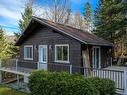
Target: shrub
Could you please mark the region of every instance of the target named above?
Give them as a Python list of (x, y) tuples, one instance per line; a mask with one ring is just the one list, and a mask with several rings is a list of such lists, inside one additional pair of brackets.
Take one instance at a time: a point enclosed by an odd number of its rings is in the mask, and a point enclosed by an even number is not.
[(38, 72), (33, 72), (31, 76), (28, 78), (30, 78), (28, 86), (29, 86), (30, 90), (32, 95), (96, 95), (97, 91), (91, 83), (90, 81), (86, 80), (83, 76), (79, 75), (71, 75), (67, 73), (63, 72), (62, 73), (54, 72), (53, 73), (45, 71), (36, 71)]
[(107, 79), (103, 79), (96, 77), (92, 77), (90, 78), (86, 78), (94, 84), (94, 88), (95, 86), (96, 88), (99, 92), (100, 95), (114, 95), (115, 93), (115, 85), (114, 81)]
[(115, 91), (114, 82), (110, 80), (106, 79), (94, 78), (85, 78), (84, 76), (75, 74), (76, 75), (71, 75), (65, 72), (60, 72), (62, 73), (56, 72), (40, 71), (35, 71), (37, 72), (33, 72), (29, 78), (29, 82), (28, 85), (30, 89), (31, 93), (31, 95), (113, 95)]

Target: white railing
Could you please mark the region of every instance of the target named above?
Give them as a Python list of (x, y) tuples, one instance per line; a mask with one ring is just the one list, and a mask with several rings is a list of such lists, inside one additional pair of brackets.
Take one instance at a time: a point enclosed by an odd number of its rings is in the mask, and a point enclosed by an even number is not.
[(127, 95), (127, 70), (124, 70), (124, 94)]
[(71, 65), (55, 64), (51, 63), (53, 64), (48, 64), (49, 68), (49, 71), (66, 71), (70, 73), (71, 74), (78, 73), (82, 74), (86, 77), (97, 77), (109, 79), (113, 80), (115, 83), (116, 88), (117, 92), (123, 94), (127, 95), (127, 73), (126, 69), (125, 71), (114, 70), (102, 69), (88, 68), (78, 67)]
[[(29, 60), (28, 62), (24, 61), (18, 61), (18, 59), (5, 59), (7, 60), (4, 59), (0, 61), (0, 70), (5, 71), (12, 73), (16, 73), (24, 75), (27, 74), (25, 75), (30, 75), (28, 74), (34, 70), (37, 70), (35, 69), (28, 67), (29, 65), (26, 64), (30, 64)], [(21, 66), (23, 63), (24, 65), (24, 63), (28, 66)], [(33, 62), (32, 61), (32, 63), (33, 63)], [(34, 63), (35, 63), (35, 62), (34, 61)], [(36, 63), (37, 65), (37, 62)]]
[[(70, 74), (79, 73), (87, 77), (87, 76), (92, 77), (97, 77), (109, 79), (113, 80), (115, 83), (117, 91), (120, 91), (126, 95), (127, 95), (127, 71), (125, 70), (122, 71), (116, 70), (101, 69), (89, 68), (77, 67), (72, 65), (64, 64), (59, 64), (49, 63), (48, 66), (48, 70), (51, 71), (58, 71), (58, 72), (62, 71), (66, 71), (70, 73)], [(7, 60), (1, 60), (0, 63), (0, 68), (8, 69), (13, 70), (19, 71), (17, 70), (19, 70), (18, 61), (17, 59), (9, 59)], [(25, 70), (28, 71), (25, 69), (21, 69), (20, 71), (24, 72)]]
[(12, 69), (17, 71), (18, 65), (18, 59), (4, 59), (0, 60), (0, 68), (8, 69)]

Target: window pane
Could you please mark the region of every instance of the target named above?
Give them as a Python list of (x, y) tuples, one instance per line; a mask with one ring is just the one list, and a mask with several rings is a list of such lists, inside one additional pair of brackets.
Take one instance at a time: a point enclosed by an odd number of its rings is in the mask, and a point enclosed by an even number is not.
[(29, 50), (27, 46), (26, 51), (26, 58), (30, 58), (29, 55)]
[(63, 59), (64, 61), (68, 61), (68, 47), (67, 46), (63, 46)]
[(32, 58), (32, 47), (29, 47), (29, 50), (30, 58)]
[(32, 47), (25, 47), (24, 52), (25, 53), (24, 56), (26, 58), (32, 58)]
[(27, 55), (26, 51), (27, 52), (26, 48), (24, 48), (24, 57), (25, 59)]
[(96, 56), (97, 68), (99, 68), (99, 48), (96, 48)]
[(57, 60), (62, 60), (62, 46), (58, 46), (57, 49)]
[(59, 61), (68, 61), (69, 60), (68, 57), (68, 53), (69, 55), (68, 48), (69, 50), (68, 46), (56, 46), (56, 54), (55, 52), (56, 56), (56, 60)]
[(46, 52), (47, 52), (45, 47), (44, 49), (43, 47), (43, 62), (46, 62), (47, 60), (46, 55), (47, 57)]
[(27, 47), (27, 58), (32, 58), (32, 47)]
[(28, 58), (28, 49), (26, 47), (26, 53), (25, 51), (26, 55), (26, 58)]

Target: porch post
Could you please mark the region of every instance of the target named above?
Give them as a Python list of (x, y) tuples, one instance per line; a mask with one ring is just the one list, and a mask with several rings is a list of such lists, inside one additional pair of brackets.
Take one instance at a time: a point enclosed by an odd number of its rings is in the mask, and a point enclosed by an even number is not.
[(19, 85), (20, 87), (19, 82), (19, 75), (17, 73), (17, 86), (19, 90)]
[(124, 95), (127, 95), (127, 70), (124, 70)]
[(111, 65), (112, 67), (114, 56), (115, 56), (114, 49), (112, 46), (111, 51)]
[(18, 69), (18, 59), (16, 59), (16, 72)]
[(70, 65), (70, 74), (72, 74), (72, 65)]
[(27, 78), (29, 77), (24, 75), (24, 83), (28, 83), (29, 79)]
[(38, 68), (40, 68), (39, 64), (39, 60), (37, 63), (37, 70), (41, 70)]
[(111, 62), (111, 67), (112, 65), (113, 59), (111, 55), (111, 60), (110, 58)]

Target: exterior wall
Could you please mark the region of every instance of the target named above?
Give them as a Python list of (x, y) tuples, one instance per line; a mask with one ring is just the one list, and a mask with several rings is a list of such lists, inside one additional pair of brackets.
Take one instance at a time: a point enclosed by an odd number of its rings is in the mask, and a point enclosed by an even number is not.
[[(101, 46), (97, 46), (100, 47), (101, 51), (99, 52), (101, 52), (101, 56), (100, 56), (101, 58), (100, 62), (101, 60), (101, 68), (104, 68), (110, 65), (109, 62), (111, 58), (111, 52), (109, 52), (109, 49), (111, 49), (111, 47)], [(88, 46), (83, 44), (82, 46), (82, 50), (87, 50), (88, 47), (89, 52), (89, 56), (90, 66), (91, 68), (93, 64), (92, 63), (92, 54), (93, 50), (91, 49), (95, 46), (89, 45)]]
[[(23, 67), (36, 68), (37, 68), (38, 56), (39, 55), (38, 52), (38, 46), (41, 45), (48, 45), (48, 59), (48, 63), (54, 63), (54, 59), (55, 55), (54, 52), (56, 43), (57, 44), (69, 44), (69, 56), (70, 64), (74, 65), (75, 66), (81, 66), (81, 43), (78, 41), (72, 38), (65, 35), (66, 34), (61, 34), (49, 28), (36, 28), (36, 30), (32, 31), (33, 33), (30, 38), (27, 38), (25, 42), (20, 46), (20, 54), (19, 63), (20, 63), (19, 65)], [(24, 60), (24, 45), (33, 45), (33, 60), (29, 61), (28, 60)], [(51, 47), (50, 49), (49, 47), (50, 45)], [(67, 65), (69, 64), (64, 64)]]
[(101, 47), (101, 67), (104, 68), (110, 65), (111, 65), (109, 61), (111, 60), (112, 53), (108, 51), (110, 50), (108, 49), (111, 49), (111, 47)]

